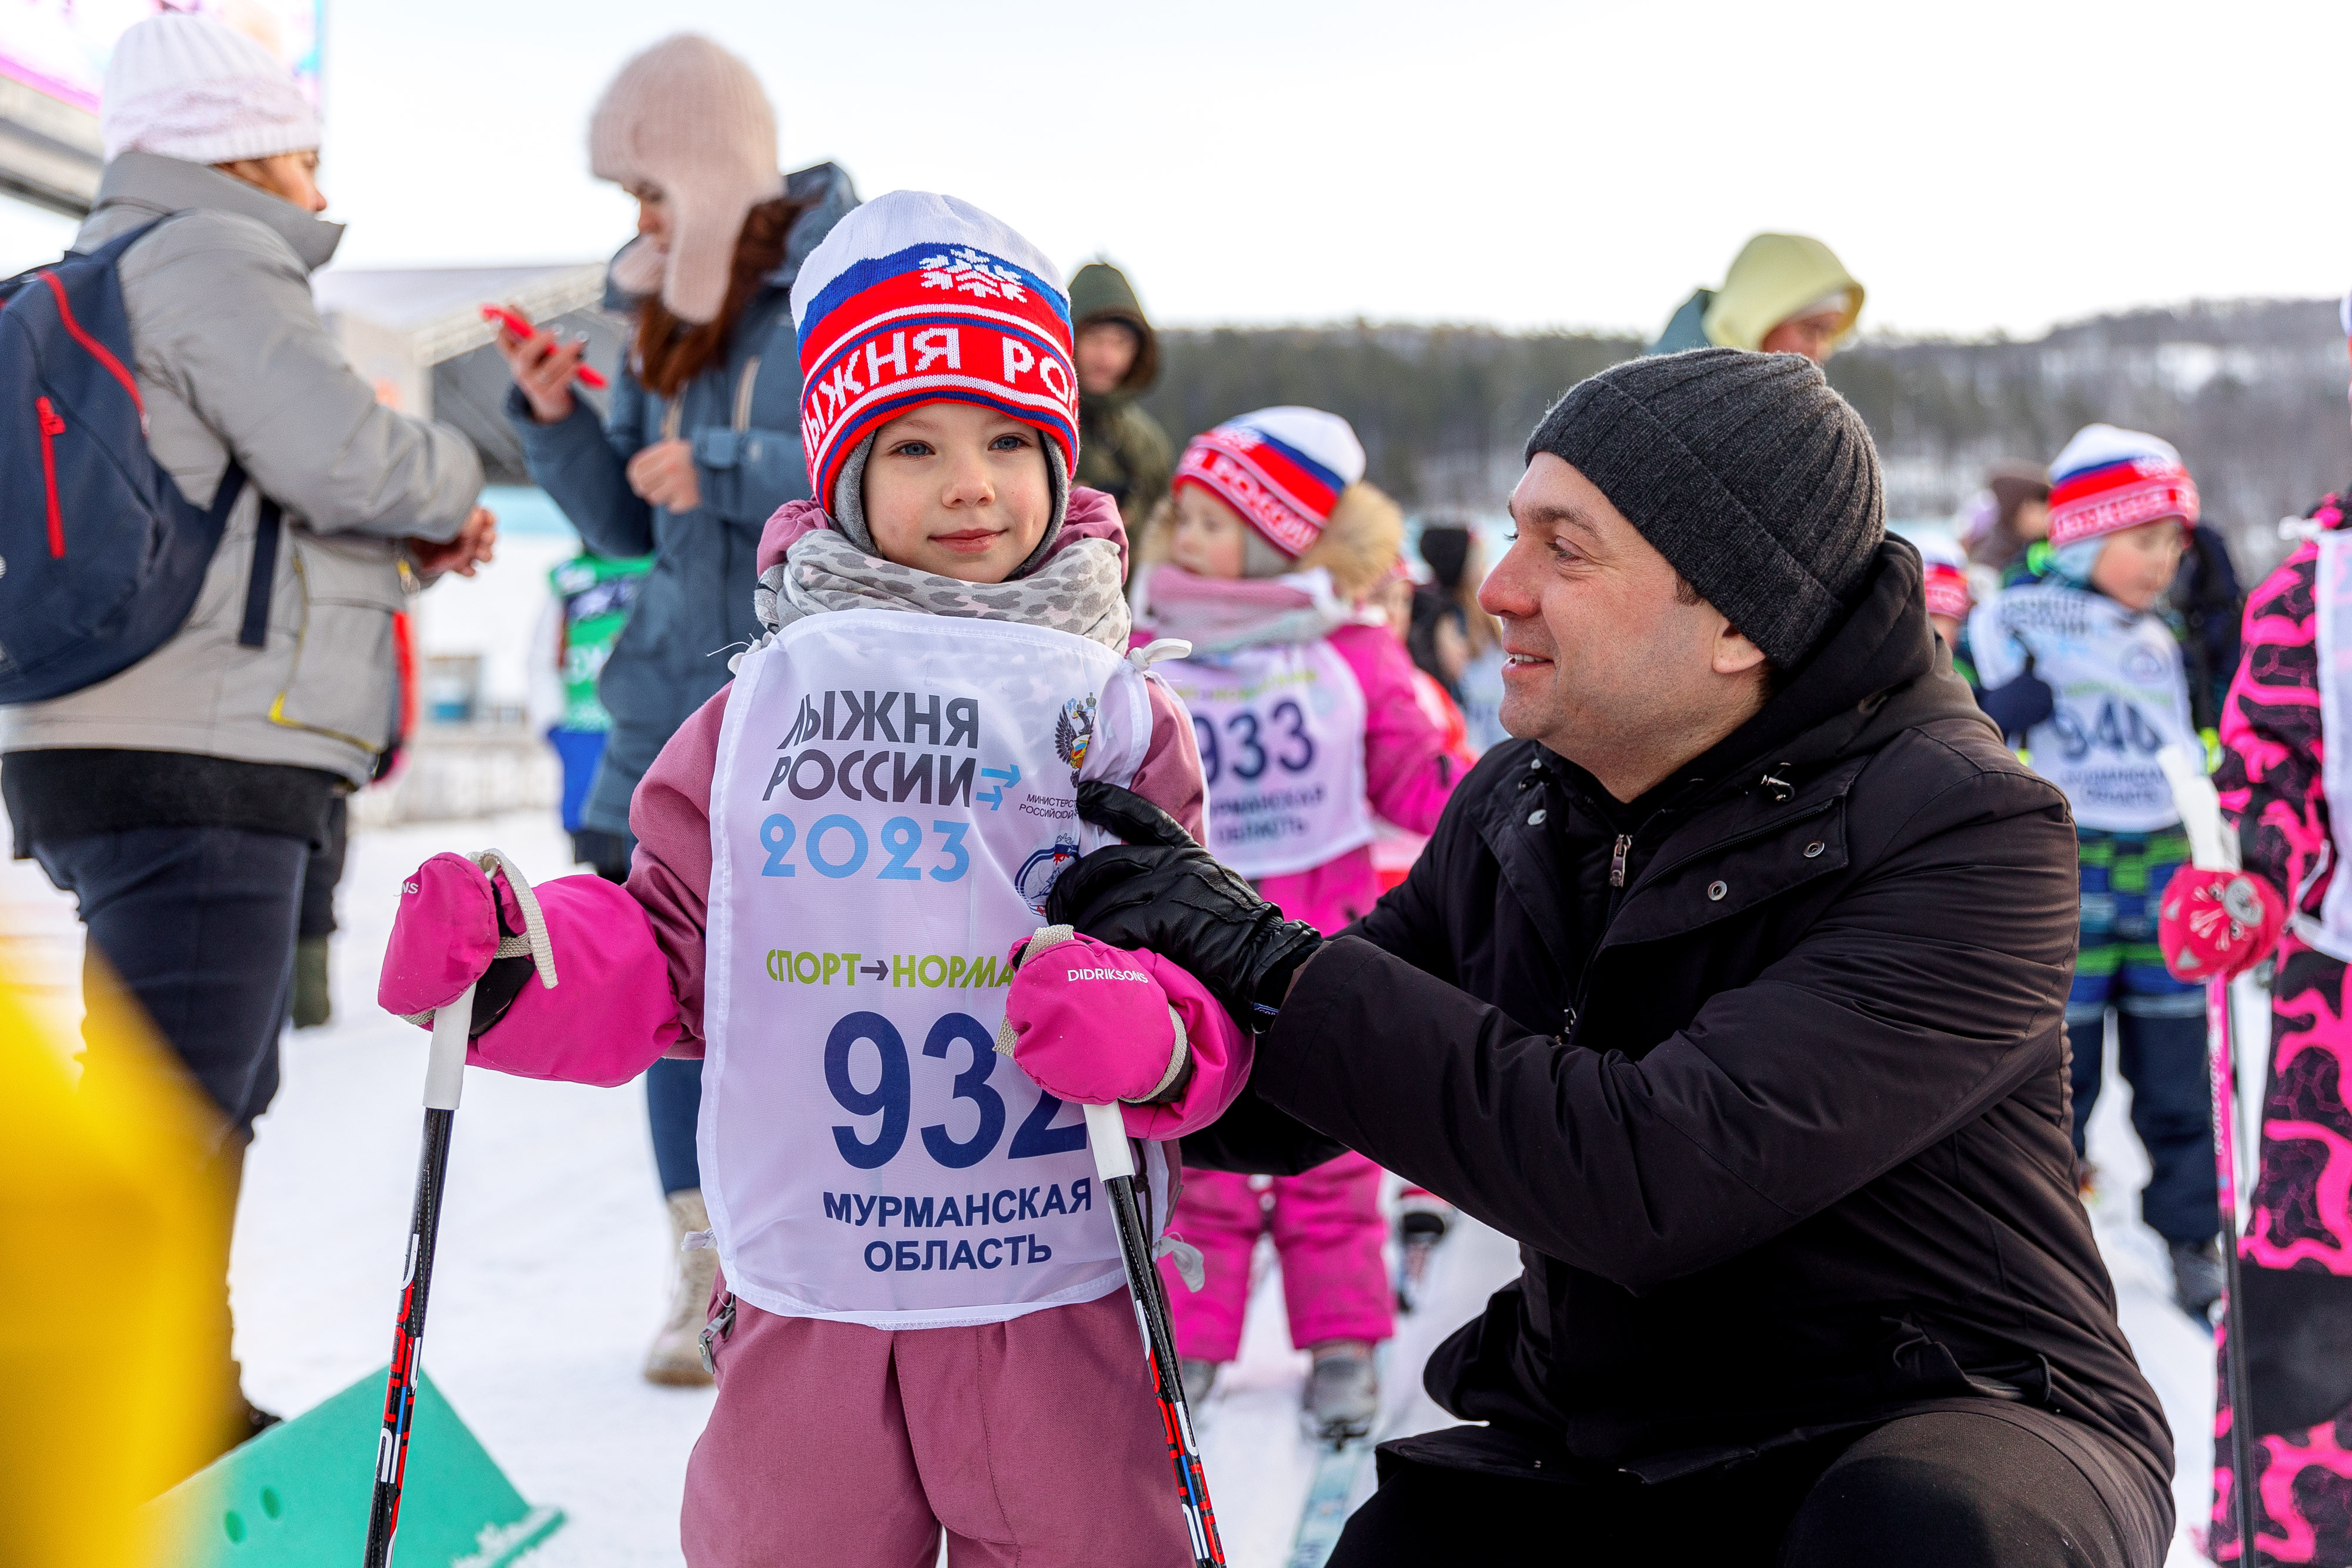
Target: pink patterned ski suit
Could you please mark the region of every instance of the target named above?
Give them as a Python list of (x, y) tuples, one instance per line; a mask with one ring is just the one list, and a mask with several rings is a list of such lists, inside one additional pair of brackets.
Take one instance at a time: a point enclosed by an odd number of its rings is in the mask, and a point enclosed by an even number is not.
[[(2250, 1361), (2259, 1495), (2258, 1551), (2271, 1562), (2352, 1566), (2352, 1111), (2346, 1099), (2352, 1031), (2345, 1018), (2347, 964), (2315, 949), (2290, 926), (2278, 946), (2272, 1041), (2250, 1225), (2240, 1247), (2243, 1282), (2239, 1304)], [(2225, 810), (2239, 823), (2244, 865), (2284, 894), (2294, 914), (2316, 918), (2343, 849), (2334, 835), (2322, 776), (2324, 752), (2315, 618), (2318, 544), (2305, 542), (2249, 599), (2242, 658), (2221, 721), (2226, 753), (2217, 779)], [(2219, 1562), (2240, 1562), (2226, 1437), (2235, 1418), (2224, 1383), (2219, 1398), (2211, 1555)], [(2332, 496), (2313, 514), (2326, 528), (2340, 526), (2344, 514)]]

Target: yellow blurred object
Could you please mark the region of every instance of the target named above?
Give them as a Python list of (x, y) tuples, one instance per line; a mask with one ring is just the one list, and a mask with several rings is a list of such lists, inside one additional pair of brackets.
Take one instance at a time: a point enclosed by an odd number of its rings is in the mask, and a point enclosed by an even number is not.
[(1757, 351), (1774, 329), (1807, 307), (1837, 293), (1845, 296), (1843, 313), (1836, 336), (1840, 340), (1852, 332), (1864, 305), (1864, 290), (1825, 244), (1810, 236), (1765, 233), (1751, 236), (1735, 258), (1706, 313), (1703, 327), (1709, 340), (1720, 346)]
[(220, 1124), (157, 1041), (141, 1009), (116, 988), (95, 984), (85, 1030), (108, 1068), (77, 1087), (71, 1049), (11, 977), (0, 972), (0, 1564), (7, 1568), (149, 1568), (163, 1561), (160, 1543), (142, 1539), (137, 1507), (213, 1458), (234, 1391), (224, 1387), (226, 1359), (207, 1351), (223, 1310), (217, 1272), (232, 1216), (218, 1182)]

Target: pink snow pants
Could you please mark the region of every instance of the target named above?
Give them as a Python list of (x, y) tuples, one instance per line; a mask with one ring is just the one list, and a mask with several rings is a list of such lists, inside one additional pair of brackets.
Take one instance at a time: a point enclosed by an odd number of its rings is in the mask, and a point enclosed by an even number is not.
[(944, 1526), (951, 1568), (1160, 1567), (1189, 1560), (1190, 1548), (1129, 1295), (1124, 1287), (1092, 1302), (1043, 1310), (1000, 1324), (899, 1332), (768, 1313), (738, 1300), (733, 1331), (715, 1346), (719, 1398), (688, 1467), (681, 1521), (682, 1547), (689, 1568), (932, 1568)]
[(1336, 1339), (1386, 1340), (1393, 1333), (1391, 1289), (1381, 1252), (1385, 1228), (1377, 1206), (1381, 1170), (1363, 1155), (1349, 1152), (1299, 1176), (1274, 1178), (1268, 1194), (1253, 1191), (1247, 1176), (1188, 1169), (1170, 1226), (1171, 1233), (1202, 1249), (1206, 1281), (1200, 1292), (1188, 1291), (1168, 1259), (1160, 1261), (1181, 1355), (1221, 1362), (1233, 1360), (1239, 1348), (1249, 1291), (1250, 1253), (1259, 1234), (1270, 1229), (1280, 1259), (1291, 1341), (1302, 1348)]

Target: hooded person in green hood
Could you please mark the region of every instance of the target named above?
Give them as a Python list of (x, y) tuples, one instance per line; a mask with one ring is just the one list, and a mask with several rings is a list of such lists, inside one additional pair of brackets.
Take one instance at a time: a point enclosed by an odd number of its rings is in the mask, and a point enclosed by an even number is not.
[(1129, 282), (1118, 268), (1103, 261), (1082, 267), (1070, 282), (1070, 298), (1081, 398), (1080, 455), (1074, 482), (1105, 492), (1115, 499), (1131, 537), (1137, 534), (1160, 499), (1167, 494), (1173, 469), (1171, 443), (1163, 429), (1137, 402), (1158, 378), (1158, 340)]
[(1766, 233), (1752, 235), (1731, 263), (1720, 290), (1698, 289), (1684, 303), (1649, 351), (1657, 355), (1711, 346), (1769, 352), (1795, 352), (1823, 364), (1853, 331), (1863, 306), (1864, 289), (1825, 244), (1810, 236)]

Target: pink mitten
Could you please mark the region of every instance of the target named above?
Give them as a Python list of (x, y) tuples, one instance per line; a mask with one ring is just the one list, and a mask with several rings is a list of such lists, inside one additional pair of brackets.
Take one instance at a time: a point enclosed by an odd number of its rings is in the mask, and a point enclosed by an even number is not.
[(503, 902), (509, 928), (520, 933), (524, 927), (520, 904), (502, 880), (497, 885), (472, 860), (446, 852), (428, 860), (403, 884), (401, 903), (380, 976), (379, 1002), (388, 1011), (405, 1017), (424, 1013), (449, 1003), (489, 969), (501, 940), (494, 899)]
[(1005, 1020), (996, 1042), (1035, 1082), (1061, 1099), (1092, 1104), (1142, 1103), (1164, 1094), (1177, 1082), (1188, 1057), (1187, 1032), (1162, 987), (1137, 956), (1076, 934), (1068, 925), (1045, 927), (1013, 950), (1012, 960), (1019, 966), (1007, 997)]
[(2159, 896), (2158, 941), (2168, 970), (2184, 982), (2231, 978), (2259, 962), (2273, 946), (2286, 920), (2284, 900), (2263, 878), (2244, 872), (2210, 871), (2185, 865), (2178, 869)]

